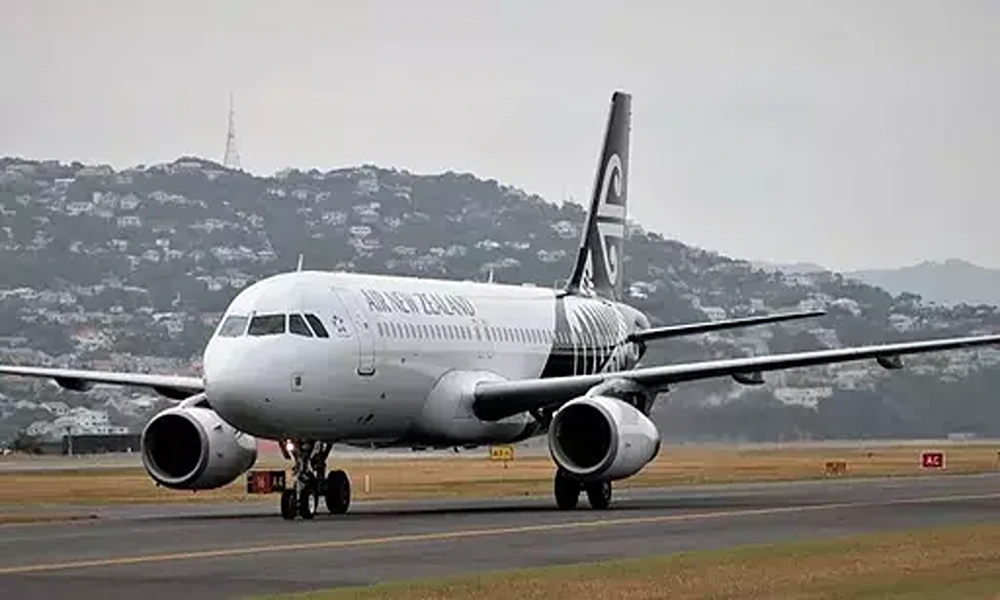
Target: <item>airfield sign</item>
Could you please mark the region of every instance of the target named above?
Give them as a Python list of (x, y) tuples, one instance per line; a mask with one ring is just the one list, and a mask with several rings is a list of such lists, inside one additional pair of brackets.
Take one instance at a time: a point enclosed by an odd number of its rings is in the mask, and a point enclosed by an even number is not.
[(934, 452), (923, 452), (921, 456), (921, 464), (923, 468), (944, 468), (945, 464), (944, 457), (944, 453), (939, 451)]
[(490, 460), (497, 460), (507, 462), (514, 459), (514, 450), (513, 446), (507, 445), (500, 446), (491, 446), (490, 451)]

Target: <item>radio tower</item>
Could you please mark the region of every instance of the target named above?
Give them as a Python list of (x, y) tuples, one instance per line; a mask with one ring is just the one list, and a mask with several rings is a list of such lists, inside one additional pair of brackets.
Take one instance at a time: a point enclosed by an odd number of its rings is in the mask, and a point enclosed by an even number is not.
[(231, 91), (230, 96), (228, 123), (228, 129), (226, 142), (225, 153), (223, 160), (223, 165), (228, 168), (241, 170), (241, 165), (236, 143), (234, 115), (233, 102), (233, 95)]

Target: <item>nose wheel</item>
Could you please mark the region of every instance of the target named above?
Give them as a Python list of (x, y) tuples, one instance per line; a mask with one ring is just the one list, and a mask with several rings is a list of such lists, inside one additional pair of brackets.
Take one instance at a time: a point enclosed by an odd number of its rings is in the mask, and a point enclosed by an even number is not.
[(293, 470), (295, 483), (293, 488), (284, 490), (281, 496), (280, 509), (282, 517), (287, 520), (294, 520), (297, 516), (307, 520), (314, 518), (319, 506), (320, 497), (324, 499), (328, 511), (332, 514), (345, 514), (350, 504), (350, 481), (345, 471), (337, 470), (326, 473), (326, 462), (332, 447), (332, 443), (324, 442), (303, 441), (282, 447), (282, 450), (291, 455), (295, 462)]

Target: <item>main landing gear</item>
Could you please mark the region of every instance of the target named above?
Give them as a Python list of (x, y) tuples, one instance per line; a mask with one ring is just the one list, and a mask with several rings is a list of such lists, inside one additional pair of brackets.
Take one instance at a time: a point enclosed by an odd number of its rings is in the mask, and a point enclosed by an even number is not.
[(327, 510), (332, 514), (342, 514), (347, 512), (351, 496), (350, 481), (345, 471), (337, 470), (326, 473), (326, 462), (333, 445), (326, 442), (303, 441), (293, 444), (289, 443), (282, 449), (294, 458), (294, 487), (284, 490), (281, 497), (281, 514), (284, 519), (291, 520), (298, 516), (304, 519), (312, 519), (318, 507), (320, 496), (324, 498)]
[(600, 482), (584, 483), (573, 477), (563, 469), (559, 468), (556, 473), (554, 481), (554, 493), (559, 510), (571, 510), (577, 507), (581, 491), (585, 491), (591, 508), (600, 510), (607, 509), (610, 505), (612, 493), (612, 485), (610, 481)]

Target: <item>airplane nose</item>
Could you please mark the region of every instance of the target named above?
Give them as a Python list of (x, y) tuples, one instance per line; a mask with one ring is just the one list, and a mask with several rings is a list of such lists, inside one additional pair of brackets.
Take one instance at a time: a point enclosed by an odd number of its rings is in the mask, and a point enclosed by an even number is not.
[(266, 402), (269, 394), (266, 365), (261, 364), (261, 353), (256, 352), (245, 343), (236, 342), (225, 344), (210, 344), (203, 359), (203, 368), (206, 396), (211, 407), (225, 420), (242, 431), (257, 435), (261, 435), (260, 412), (260, 402)]

